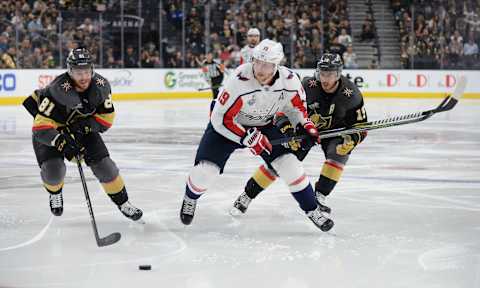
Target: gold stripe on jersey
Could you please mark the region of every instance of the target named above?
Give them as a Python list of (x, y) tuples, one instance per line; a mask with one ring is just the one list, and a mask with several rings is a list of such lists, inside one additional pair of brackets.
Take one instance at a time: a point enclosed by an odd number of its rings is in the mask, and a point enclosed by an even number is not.
[(38, 104), (39, 97), (38, 96), (34, 91), (31, 95), (31, 96)]
[(59, 127), (65, 126), (64, 125), (59, 123), (52, 119), (44, 116), (40, 114), (37, 114), (34, 119), (32, 130), (40, 130), (49, 129), (51, 128), (56, 129)]
[(105, 183), (101, 183), (106, 193), (112, 195), (110, 194), (115, 194), (120, 192), (124, 187), (124, 182), (121, 176), (119, 174), (115, 179), (110, 182)]
[(264, 189), (265, 189), (275, 181), (275, 176), (271, 175), (263, 166), (261, 166), (258, 168), (257, 169), (252, 177), (258, 185)]
[(338, 182), (342, 174), (343, 170), (342, 168), (334, 164), (327, 161), (325, 161), (320, 174), (334, 181)]
[(48, 191), (53, 192), (57, 192), (63, 188), (64, 183), (63, 181), (60, 183), (55, 185), (51, 185), (46, 183), (44, 183), (44, 186)]
[(109, 128), (112, 126), (115, 116), (115, 112), (111, 112), (111, 113), (100, 114), (95, 114), (94, 117), (97, 122), (104, 126)]

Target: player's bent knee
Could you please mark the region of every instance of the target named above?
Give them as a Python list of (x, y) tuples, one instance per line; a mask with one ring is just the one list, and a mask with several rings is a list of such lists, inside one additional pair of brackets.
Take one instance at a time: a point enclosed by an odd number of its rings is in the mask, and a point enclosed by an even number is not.
[(119, 170), (115, 163), (110, 157), (104, 157), (104, 158), (97, 162), (96, 162), (90, 166), (91, 169), (94, 174), (101, 183), (107, 183), (112, 181), (119, 176)]
[(304, 169), (300, 161), (292, 154), (286, 154), (281, 156), (274, 160), (271, 164), (280, 177), (287, 183), (291, 192), (297, 192), (302, 190), (306, 188), (309, 184), (309, 180), (304, 171)]
[(215, 178), (220, 172), (220, 168), (215, 164), (211, 162), (207, 161), (202, 161), (195, 165), (192, 169), (188, 177), (187, 182), (188, 187), (193, 193), (198, 194), (202, 194), (211, 185)]
[(41, 177), (44, 183), (51, 185), (56, 185), (62, 182), (63, 182), (66, 172), (66, 168), (63, 159), (59, 158), (54, 158), (43, 162), (41, 165)]

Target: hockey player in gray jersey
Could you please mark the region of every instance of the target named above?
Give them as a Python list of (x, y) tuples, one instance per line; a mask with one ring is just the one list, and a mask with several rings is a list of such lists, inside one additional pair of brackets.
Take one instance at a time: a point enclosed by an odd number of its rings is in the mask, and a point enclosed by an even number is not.
[[(354, 83), (340, 74), (343, 66), (341, 58), (338, 54), (325, 53), (318, 62), (314, 77), (304, 77), (302, 84), (306, 92), (308, 115), (319, 131), (330, 129), (352, 126), (358, 123), (366, 122), (367, 118), (362, 95)], [(331, 193), (341, 176), (350, 154), (356, 145), (363, 141), (366, 136), (366, 132), (321, 140), (321, 147), (326, 158), (319, 177), (315, 185), (315, 190), (318, 203), (323, 212), (330, 213), (331, 209), (325, 205), (325, 198)], [(232, 212), (236, 214), (245, 213), (252, 199), (274, 182), (277, 177), (276, 172), (262, 164), (248, 181), (243, 192), (234, 203), (234, 208)], [(285, 136), (292, 136), (303, 133), (302, 128), (294, 126), (285, 115), (277, 115), (276, 124)], [(290, 149), (294, 152), (298, 159), (302, 161), (315, 143), (308, 140), (301, 143), (292, 141), (289, 144)]]
[(135, 221), (142, 217), (143, 212), (129, 202), (128, 194), (118, 168), (111, 158), (108, 150), (100, 134), (106, 131), (112, 126), (115, 116), (115, 112), (111, 96), (111, 90), (109, 81), (94, 71), (94, 67), (89, 51), (84, 48), (78, 48), (70, 51), (66, 61), (69, 71), (56, 77), (46, 88), (35, 90), (23, 103), (28, 112), (33, 116), (32, 138), (34, 151), (37, 159), (43, 184), (49, 194), (50, 210), (56, 216), (61, 216), (63, 212), (63, 189), (66, 170), (64, 159), (71, 160), (80, 156), (91, 169), (102, 185), (107, 194), (125, 216)]
[(194, 165), (187, 178), (184, 197), (180, 211), (180, 220), (186, 225), (191, 224), (196, 211), (198, 199), (203, 195), (215, 180), (216, 175), (221, 174), (229, 157), (236, 149), (249, 148), (253, 154), (261, 156), (266, 163), (274, 168), (280, 177), (286, 182), (292, 195), (310, 220), (323, 231), (329, 231), (334, 223), (322, 213), (316, 201), (314, 191), (306, 176), (300, 161), (285, 147), (281, 145), (272, 146), (269, 140), (282, 137), (281, 133), (272, 123), (274, 117), (277, 112), (281, 112), (288, 116), (291, 122), (302, 127), (309, 138), (314, 142), (318, 141), (318, 132), (315, 126), (307, 116), (305, 104), (305, 92), (297, 75), (285, 67), (279, 65), (284, 56), (281, 44), (271, 40), (265, 39), (255, 49), (253, 53), (254, 62), (241, 65), (232, 73), (220, 92), (209, 123), (200, 142), (195, 159)]

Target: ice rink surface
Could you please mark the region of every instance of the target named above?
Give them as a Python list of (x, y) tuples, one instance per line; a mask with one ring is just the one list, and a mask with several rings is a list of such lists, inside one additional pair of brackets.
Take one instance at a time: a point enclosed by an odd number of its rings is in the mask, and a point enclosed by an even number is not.
[[(131, 202), (144, 210), (146, 225), (135, 224), (122, 215), (104, 193), (89, 169), (85, 169), (100, 236), (120, 231), (122, 239), (112, 246), (101, 248), (96, 246), (76, 165), (69, 163), (64, 191), (64, 213), (62, 217), (52, 217), (48, 205), (48, 194), (43, 190), (31, 143), (31, 117), (20, 107), (0, 106), (0, 287), (196, 287), (343, 287), (372, 287), (473, 288), (480, 287), (480, 127), (480, 100), (463, 100), (452, 111), (439, 114), (424, 122), (369, 132), (369, 137), (354, 152), (336, 189), (327, 201), (333, 209), (334, 230), (323, 234), (304, 216), (284, 184), (279, 181), (253, 201), (247, 214), (235, 219), (227, 213), (252, 172), (262, 162), (245, 150), (236, 152), (227, 164), (225, 172), (199, 202), (195, 219), (191, 226), (184, 227), (178, 216), (187, 174), (192, 165), (197, 145), (208, 120), (208, 100), (179, 100), (173, 101), (116, 102), (117, 119), (112, 129), (104, 135), (112, 157), (119, 167), (127, 186)], [(366, 98), (366, 106), (370, 120), (434, 108), (442, 99), (420, 100), (405, 99), (399, 100)], [(303, 162), (312, 182), (318, 177), (324, 157), (318, 147)], [(140, 264), (152, 265), (152, 271), (138, 271)]]

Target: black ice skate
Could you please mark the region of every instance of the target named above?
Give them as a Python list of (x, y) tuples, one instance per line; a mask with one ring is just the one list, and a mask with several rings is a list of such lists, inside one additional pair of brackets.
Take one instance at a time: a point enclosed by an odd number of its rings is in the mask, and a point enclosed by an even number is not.
[(183, 224), (187, 225), (191, 224), (191, 223), (193, 219), (196, 207), (197, 200), (196, 199), (192, 199), (185, 195), (184, 198), (180, 212), (180, 218)]
[(330, 219), (329, 219), (322, 214), (320, 207), (316, 207), (318, 208), (314, 210), (307, 213), (308, 218), (319, 228), (324, 232), (328, 231), (334, 226), (334, 222)]
[(330, 214), (331, 212), (331, 208), (325, 205), (326, 201), (326, 196), (321, 193), (322, 192), (316, 191), (315, 190), (316, 196), (316, 201), (321, 211)]
[(61, 190), (60, 192), (54, 193), (49, 193), (50, 195), (49, 197), (50, 207), (52, 214), (56, 216), (61, 216), (63, 212), (63, 196)]
[(235, 216), (236, 215), (244, 214), (248, 208), (248, 207), (252, 200), (246, 193), (247, 192), (243, 192), (236, 200), (233, 205), (234, 208), (231, 210), (231, 214)]
[(140, 219), (142, 217), (143, 213), (139, 208), (137, 208), (127, 201), (121, 205), (118, 206), (119, 209), (122, 213), (124, 215), (128, 218), (134, 221), (136, 221)]

